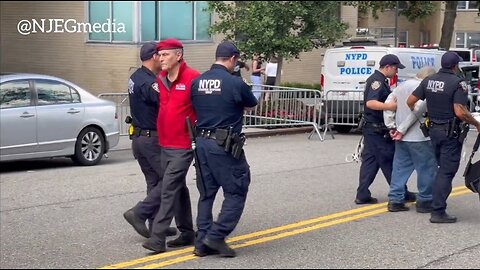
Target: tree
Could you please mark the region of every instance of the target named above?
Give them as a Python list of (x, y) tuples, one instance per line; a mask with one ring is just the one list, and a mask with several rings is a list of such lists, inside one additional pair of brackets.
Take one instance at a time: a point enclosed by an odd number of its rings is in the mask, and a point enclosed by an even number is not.
[(382, 12), (386, 9), (395, 9), (397, 2), (405, 2), (405, 8), (403, 8), (399, 11), (399, 15), (405, 16), (408, 20), (413, 22), (417, 19), (421, 19), (430, 16), (435, 12), (437, 7), (433, 1), (346, 1), (345, 4), (348, 5), (357, 6), (360, 12), (366, 13), (371, 10), (372, 12), (372, 16), (376, 19), (378, 19), (377, 11), (382, 11)]
[(439, 45), (442, 48), (446, 48), (444, 49), (449, 50), (453, 34), (454, 27), (454, 23), (456, 18), (457, 7), (458, 1), (446, 1), (446, 6), (443, 24), (442, 27), (442, 33)]
[(278, 62), (276, 85), (280, 84), (283, 60), (298, 58), (301, 52), (307, 52), (320, 47), (328, 47), (344, 37), (347, 25), (341, 22), (339, 14), (340, 2), (334, 1), (315, 2), (311, 1), (239, 1), (235, 2), (209, 1), (209, 10), (218, 14), (219, 19), (209, 30), (211, 34), (218, 33), (224, 34), (226, 40), (235, 41), (243, 57), (251, 58), (254, 54), (269, 58), (276, 55)]
[[(427, 18), (432, 15), (436, 11), (437, 5), (432, 1), (401, 1), (406, 3), (406, 8), (401, 10), (398, 14), (405, 16), (408, 20), (413, 22), (417, 19), (422, 19)], [(458, 1), (446, 1), (446, 9), (442, 29), (442, 33), (439, 45), (442, 48), (449, 50), (452, 38), (456, 16), (456, 10)], [(349, 5), (358, 6), (360, 12), (368, 12), (370, 9), (374, 18), (378, 18), (377, 12), (387, 9), (394, 9), (398, 1), (347, 1), (346, 4)]]

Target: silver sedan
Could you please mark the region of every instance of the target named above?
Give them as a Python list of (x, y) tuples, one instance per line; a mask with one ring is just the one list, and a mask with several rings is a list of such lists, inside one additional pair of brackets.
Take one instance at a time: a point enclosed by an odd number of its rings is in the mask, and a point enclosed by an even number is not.
[(98, 163), (109, 149), (117, 145), (119, 140), (119, 123), (117, 117), (115, 103), (98, 98), (75, 84), (57, 77), (35, 74), (14, 73), (10, 74), (0, 75), (0, 161), (5, 161), (64, 156), (71, 157), (73, 161), (81, 165), (94, 165)]

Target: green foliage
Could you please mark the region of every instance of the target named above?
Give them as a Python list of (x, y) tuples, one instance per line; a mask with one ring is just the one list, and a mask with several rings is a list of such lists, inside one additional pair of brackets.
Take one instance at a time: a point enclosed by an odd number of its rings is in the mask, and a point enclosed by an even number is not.
[[(405, 16), (409, 21), (413, 22), (417, 19), (422, 19), (430, 16), (436, 11), (437, 7), (434, 1), (398, 1), (401, 2), (405, 2), (407, 8), (403, 9), (399, 11), (399, 15)], [(346, 1), (345, 4), (348, 5), (357, 6), (360, 12), (367, 13), (370, 9), (372, 12), (372, 16), (376, 19), (378, 19), (378, 11), (382, 12), (386, 9), (395, 9), (397, 1)]]
[(219, 33), (224, 34), (226, 40), (236, 40), (243, 57), (250, 58), (256, 54), (268, 58), (275, 55), (288, 59), (298, 58), (300, 52), (307, 52), (316, 48), (330, 46), (344, 37), (347, 25), (341, 22), (339, 15), (340, 2), (332, 1), (246, 1), (225, 2), (221, 1), (209, 1), (209, 10), (215, 12), (220, 19), (209, 29), (211, 34)]

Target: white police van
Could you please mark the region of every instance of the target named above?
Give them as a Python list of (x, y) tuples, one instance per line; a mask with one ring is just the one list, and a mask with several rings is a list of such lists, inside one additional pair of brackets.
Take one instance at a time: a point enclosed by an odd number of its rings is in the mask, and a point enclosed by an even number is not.
[(392, 89), (396, 84), (415, 77), (418, 70), (425, 66), (432, 66), (438, 71), (441, 67), (441, 57), (446, 52), (436, 49), (410, 48), (397, 48), (377, 46), (355, 46), (351, 46), (328, 49), (325, 53), (321, 66), (321, 84), (325, 100), (324, 106), (329, 122), (333, 124), (336, 130), (341, 133), (348, 133), (354, 126), (358, 125), (358, 116), (363, 110), (363, 94), (366, 79), (379, 68), (380, 59), (387, 54), (395, 54), (406, 68), (398, 70), (398, 77), (391, 79), (390, 82)]

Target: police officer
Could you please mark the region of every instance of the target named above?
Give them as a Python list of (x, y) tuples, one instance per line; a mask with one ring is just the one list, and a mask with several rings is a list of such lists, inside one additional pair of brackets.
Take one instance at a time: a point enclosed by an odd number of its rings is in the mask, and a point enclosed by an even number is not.
[[(159, 146), (156, 128), (156, 122), (159, 109), (159, 90), (156, 78), (156, 75), (160, 72), (161, 68), (156, 49), (157, 44), (153, 41), (145, 44), (141, 47), (140, 54), (140, 58), (142, 62), (142, 67), (138, 68), (131, 76), (128, 83), (128, 87), (130, 110), (134, 128), (132, 136), (132, 147), (133, 153), (139, 164), (144, 175), (147, 186), (147, 195), (160, 182), (161, 168), (160, 170), (161, 151), (161, 147)], [(140, 234), (145, 237), (150, 237), (150, 233), (145, 224), (145, 220), (140, 218), (131, 209), (124, 213), (125, 218), (135, 229)], [(176, 228), (169, 228), (167, 234), (170, 236), (176, 234)], [(155, 215), (148, 218), (151, 230), (151, 224)]]
[[(391, 91), (387, 78), (393, 78), (397, 73), (399, 68), (401, 69), (406, 68), (394, 54), (386, 54), (379, 62), (380, 68), (377, 70), (367, 79), (364, 94), (364, 116), (365, 124), (363, 128), (364, 146), (362, 153), (362, 161), (359, 178), (359, 184), (355, 201), (356, 204), (373, 204), (378, 202), (377, 198), (371, 197), (369, 187), (373, 182), (379, 169), (381, 169), (389, 185), (391, 180), (395, 144), (388, 134), (388, 130), (384, 123), (383, 114), (383, 110), (395, 110), (396, 103), (384, 103)], [(415, 201), (415, 194), (410, 192), (406, 188), (405, 201)]]
[(463, 60), (457, 53), (448, 51), (442, 56), (441, 63), (442, 67), (439, 72), (424, 79), (416, 90), (409, 97), (407, 101), (408, 106), (413, 110), (414, 105), (419, 99), (426, 100), (428, 114), (430, 119), (430, 135), (439, 167), (433, 184), (432, 197), (432, 204), (433, 210), (431, 213), (430, 222), (435, 223), (453, 223), (457, 221), (456, 217), (447, 214), (446, 209), (447, 205), (446, 201), (452, 189), (452, 181), (459, 167), (461, 155), (461, 150), (463, 142), (462, 136), (468, 131), (468, 125), (462, 133), (461, 130), (460, 122), (464, 121), (475, 126), (480, 132), (480, 123), (474, 119), (466, 107), (468, 100), (468, 89), (464, 80), (455, 73), (458, 72), (458, 63)]
[[(225, 257), (236, 257), (235, 251), (226, 244), (225, 239), (234, 229), (238, 223), (243, 212), (250, 181), (250, 170), (242, 148), (244, 140), (243, 134), (241, 134), (244, 109), (251, 109), (257, 105), (257, 101), (249, 86), (240, 78), (231, 74), (239, 55), (239, 51), (233, 43), (223, 42), (216, 48), (216, 61), (209, 71), (205, 72), (192, 82), (191, 95), (192, 103), (197, 116), (196, 130), (197, 171), (197, 187), (200, 193), (197, 221), (198, 230), (195, 242), (194, 254), (198, 256), (204, 256), (217, 253)], [(217, 192), (221, 186), (225, 195), (221, 211), (215, 223), (212, 218), (212, 209)]]

